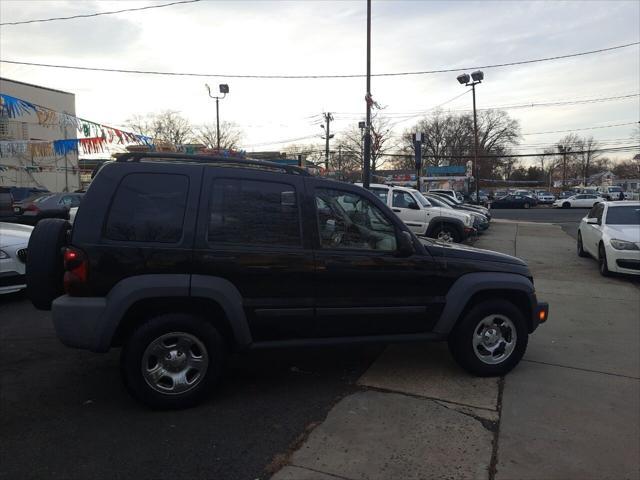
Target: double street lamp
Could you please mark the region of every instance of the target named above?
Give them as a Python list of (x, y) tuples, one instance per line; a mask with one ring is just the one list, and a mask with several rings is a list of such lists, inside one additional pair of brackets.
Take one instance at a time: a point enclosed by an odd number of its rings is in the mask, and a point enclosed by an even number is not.
[(476, 203), (480, 204), (479, 187), (479, 176), (478, 153), (478, 135), (477, 122), (476, 103), (475, 86), (483, 81), (484, 75), (482, 71), (479, 70), (472, 73), (471, 76), (468, 74), (462, 74), (457, 77), (458, 82), (463, 85), (472, 87), (473, 101), (474, 136), (474, 169), (476, 192)]
[(211, 90), (208, 84), (205, 85), (208, 91), (210, 97), (216, 99), (216, 131), (217, 145), (217, 149), (220, 150), (220, 139), (219, 116), (219, 100), (225, 98), (229, 92), (229, 88), (228, 84), (219, 84), (219, 91), (224, 95), (220, 96), (214, 96), (211, 94)]

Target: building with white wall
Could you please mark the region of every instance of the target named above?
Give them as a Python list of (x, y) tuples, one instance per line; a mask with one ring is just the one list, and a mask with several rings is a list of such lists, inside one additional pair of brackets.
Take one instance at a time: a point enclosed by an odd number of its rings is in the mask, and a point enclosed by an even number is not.
[[(0, 186), (43, 187), (53, 192), (74, 191), (80, 187), (80, 173), (78, 167), (78, 152), (70, 152), (63, 155), (34, 155), (30, 148), (22, 152), (11, 154), (6, 147), (0, 156)], [(0, 142), (7, 146), (12, 142), (25, 141), (35, 142), (40, 141), (51, 141), (77, 138), (77, 127), (70, 123), (61, 124), (57, 117), (35, 112), (28, 112), (12, 118), (3, 111), (0, 115)], [(0, 77), (0, 93), (23, 100), (55, 112), (64, 113), (75, 116), (75, 94)]]

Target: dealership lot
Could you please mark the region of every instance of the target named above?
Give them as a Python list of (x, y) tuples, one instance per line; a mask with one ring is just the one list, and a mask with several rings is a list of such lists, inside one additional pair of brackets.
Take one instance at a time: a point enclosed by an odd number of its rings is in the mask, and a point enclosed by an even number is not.
[(551, 304), (550, 320), (532, 336), (524, 362), (504, 379), (473, 379), (454, 365), (443, 346), (431, 344), (261, 352), (233, 360), (219, 393), (197, 408), (176, 412), (156, 412), (143, 409), (126, 394), (118, 377), (118, 351), (103, 356), (64, 348), (55, 337), (48, 314), (34, 310), (22, 295), (0, 298), (0, 431), (0, 478), (24, 477), (27, 471), (33, 476), (56, 478), (104, 478), (140, 476), (159, 478), (267, 478), (281, 466), (277, 478), (422, 478), (435, 474), (460, 478), (635, 478), (639, 472), (640, 429), (640, 352), (639, 339), (640, 287), (626, 278), (601, 278), (594, 260), (578, 258), (570, 234), (586, 211), (536, 209), (525, 211), (496, 211), (492, 227), (474, 245), (522, 257), (531, 265), (539, 296)]

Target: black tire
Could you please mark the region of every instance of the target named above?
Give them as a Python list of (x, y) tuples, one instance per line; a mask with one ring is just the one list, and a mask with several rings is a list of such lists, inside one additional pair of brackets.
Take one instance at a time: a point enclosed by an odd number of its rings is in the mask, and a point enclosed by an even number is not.
[(528, 209), (530, 208), (530, 204), (526, 202), (525, 202), (523, 206), (524, 209)]
[(577, 241), (577, 253), (579, 257), (587, 257), (589, 256), (585, 250), (584, 251), (582, 237), (580, 232), (578, 232)]
[[(194, 406), (203, 400), (218, 382), (224, 369), (224, 365), (227, 355), (225, 344), (217, 329), (209, 322), (192, 314), (170, 313), (152, 318), (138, 326), (126, 339), (121, 354), (121, 374), (125, 385), (130, 394), (136, 399), (149, 407), (159, 409), (182, 409)], [(206, 371), (188, 390), (181, 393), (162, 393), (148, 383), (143, 374), (143, 361), (147, 347), (164, 335), (173, 333), (190, 335), (198, 340), (203, 345), (206, 362)], [(176, 347), (178, 356), (181, 350)]]
[(463, 236), (460, 231), (456, 226), (451, 224), (444, 223), (435, 227), (431, 233), (430, 237), (445, 241), (449, 240), (444, 240), (440, 237), (446, 237), (450, 239), (450, 242), (459, 243), (463, 240)]
[(599, 253), (598, 257), (599, 265), (599, 270), (602, 276), (607, 277), (611, 275), (611, 271), (608, 268), (608, 264), (606, 256), (606, 252), (603, 244), (600, 244), (598, 249)]
[(59, 219), (44, 219), (38, 222), (31, 234), (28, 244), (26, 270), (27, 296), (36, 308), (42, 310), (50, 310), (53, 300), (64, 293), (63, 282), (64, 271), (62, 248), (67, 245), (67, 233), (70, 227), (69, 223), (65, 220)]
[(564, 202), (562, 205), (562, 208), (570, 208), (571, 206), (572, 205), (568, 202)]
[[(512, 370), (519, 362), (525, 353), (528, 342), (528, 331), (525, 318), (520, 310), (513, 304), (507, 301), (499, 299), (490, 299), (473, 306), (458, 323), (450, 334), (448, 340), (449, 349), (456, 362), (469, 373), (479, 376), (502, 376)], [(511, 353), (498, 363), (491, 364), (483, 362), (475, 352), (473, 341), (474, 334), (479, 327), (482, 320), (493, 315), (500, 315), (510, 320), (516, 332), (515, 345)]]

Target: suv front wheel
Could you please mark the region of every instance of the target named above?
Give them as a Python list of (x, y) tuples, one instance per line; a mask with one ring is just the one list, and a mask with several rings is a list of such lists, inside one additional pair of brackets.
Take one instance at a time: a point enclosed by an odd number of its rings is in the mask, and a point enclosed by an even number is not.
[(526, 349), (528, 341), (528, 333), (524, 317), (516, 306), (507, 301), (496, 299), (485, 301), (474, 306), (458, 323), (450, 335), (448, 342), (450, 351), (457, 363), (470, 373), (480, 376), (500, 376), (504, 375), (514, 368), (521, 359)]
[(188, 314), (172, 313), (155, 317), (138, 326), (128, 338), (122, 351), (121, 360), (121, 367), (124, 383), (130, 393), (138, 400), (154, 408), (167, 409), (187, 408), (200, 402), (218, 381), (222, 373), (226, 354), (224, 342), (215, 327), (210, 323), (198, 317)]

